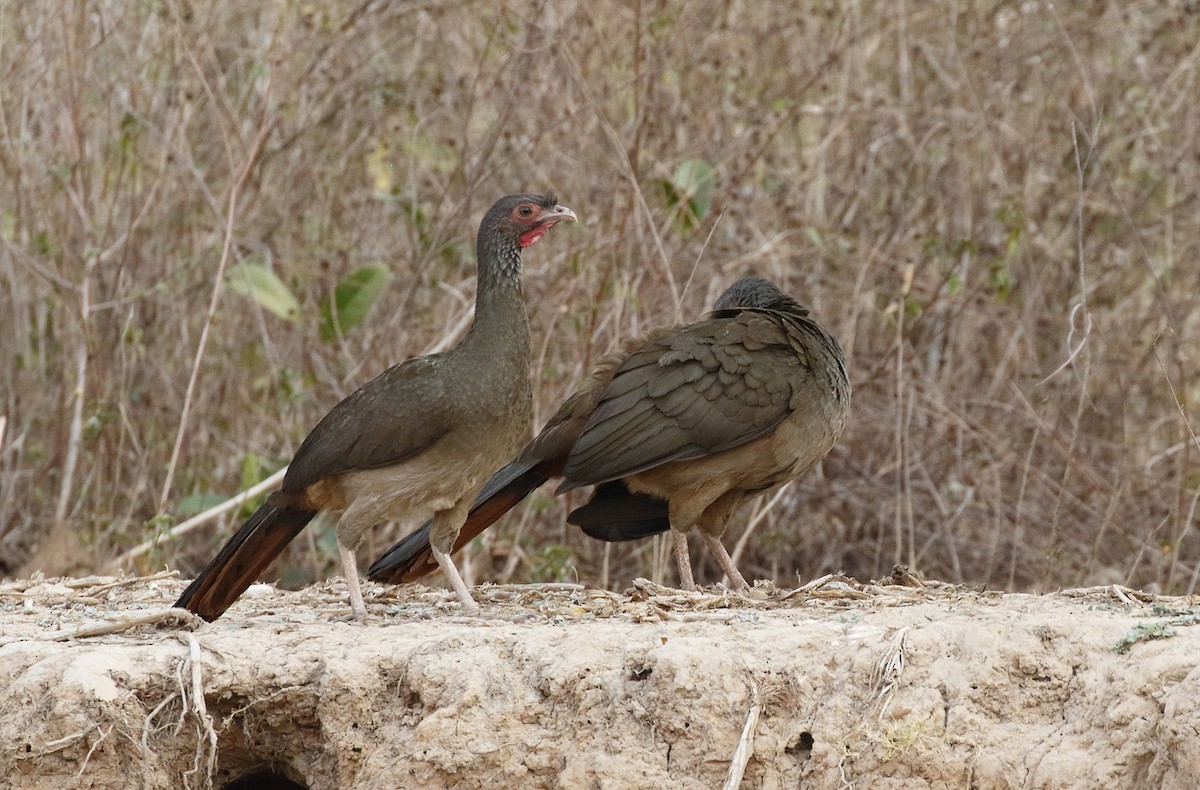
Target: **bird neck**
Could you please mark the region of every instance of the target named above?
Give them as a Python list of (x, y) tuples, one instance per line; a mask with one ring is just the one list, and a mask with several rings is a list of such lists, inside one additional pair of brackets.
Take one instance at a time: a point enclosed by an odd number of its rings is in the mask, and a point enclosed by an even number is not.
[(520, 279), (521, 251), (517, 244), (501, 245), (482, 237), (477, 245), (478, 277), (474, 321), (463, 343), (485, 347), (498, 361), (528, 366), (530, 354), (530, 331)]
[(521, 248), (516, 240), (511, 238), (501, 238), (497, 232), (491, 229), (482, 230), (478, 238), (476, 252), (481, 286), (486, 281), (500, 283), (506, 280), (511, 280), (519, 285), (521, 266)]

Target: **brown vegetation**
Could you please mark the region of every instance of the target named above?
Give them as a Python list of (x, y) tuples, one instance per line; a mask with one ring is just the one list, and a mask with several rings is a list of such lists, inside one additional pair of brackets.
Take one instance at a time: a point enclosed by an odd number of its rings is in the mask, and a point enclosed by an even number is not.
[[(16, 571), (38, 546), (86, 545), (67, 566), (45, 549), (34, 561), (51, 572), (96, 569), (134, 544), (277, 470), (328, 407), (389, 364), (448, 342), (466, 319), (473, 284), (472, 237), (480, 215), (497, 195), (517, 189), (555, 189), (583, 222), (527, 255), (525, 280), (535, 338), (539, 424), (615, 342), (660, 322), (695, 317), (733, 277), (752, 270), (782, 283), (841, 339), (856, 391), (849, 428), (820, 471), (794, 484), (757, 524), (739, 560), (745, 575), (790, 581), (835, 570), (876, 578), (900, 560), (939, 578), (1016, 589), (1115, 581), (1190, 593), (1200, 570), (1200, 541), (1191, 526), (1200, 489), (1188, 420), (1197, 345), (1200, 197), (1199, 19), (1189, 3), (811, 4), (801, 12), (784, 3), (142, 3), (109, 1), (0, 6), (0, 168), (4, 183), (0, 220), (0, 571)], [(564, 525), (567, 503), (542, 494), (471, 548), (464, 564), (476, 582), (568, 578), (614, 587), (639, 574), (669, 574), (665, 545), (599, 546)], [(357, 326), (324, 314), (339, 282), (376, 263), (395, 275)], [(294, 546), (280, 572), (290, 585), (321, 578), (335, 567), (332, 529), (325, 525)], [(234, 514), (147, 558), (192, 572), (232, 529)], [(280, 280), (254, 299), (228, 285), (229, 272), (271, 270)], [(382, 529), (365, 556), (397, 535)], [(746, 514), (730, 529), (731, 546), (746, 528)]]

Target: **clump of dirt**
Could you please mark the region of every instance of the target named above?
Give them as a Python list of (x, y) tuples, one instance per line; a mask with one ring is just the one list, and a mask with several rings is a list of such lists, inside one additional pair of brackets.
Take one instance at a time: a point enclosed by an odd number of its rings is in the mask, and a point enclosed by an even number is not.
[(1144, 595), (1117, 586), (1033, 596), (979, 592), (905, 577), (873, 585), (827, 576), (794, 591), (762, 586), (745, 595), (723, 592), (681, 593), (639, 579), (625, 595), (563, 585), (478, 587), (482, 617), (461, 617), (450, 592), (411, 585), (394, 589), (367, 585), (371, 624), (350, 623), (343, 586), (328, 584), (292, 593), (257, 584), (218, 622), (204, 625), (169, 607), (184, 585), (169, 574), (140, 578), (34, 579), (0, 584), (0, 773), (16, 788), (236, 787), (246, 776), (306, 788), (493, 787), (833, 788), (1194, 787), (1200, 774), (1200, 633), (1198, 600)]

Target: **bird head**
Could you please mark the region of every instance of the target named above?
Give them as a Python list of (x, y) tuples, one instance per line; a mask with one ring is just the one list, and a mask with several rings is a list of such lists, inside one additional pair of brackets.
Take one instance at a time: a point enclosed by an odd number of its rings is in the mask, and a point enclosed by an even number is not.
[(557, 204), (557, 199), (552, 195), (516, 194), (504, 197), (495, 203), (485, 216), (481, 226), (481, 236), (488, 235), (505, 245), (514, 244), (521, 250), (535, 243), (555, 225), (562, 221), (577, 222), (576, 214), (569, 208)]
[(714, 303), (714, 312), (744, 309), (763, 309), (787, 312), (797, 312), (801, 315), (806, 315), (808, 310), (796, 302), (793, 298), (779, 290), (775, 285), (766, 279), (754, 276), (747, 276), (739, 279), (724, 292)]

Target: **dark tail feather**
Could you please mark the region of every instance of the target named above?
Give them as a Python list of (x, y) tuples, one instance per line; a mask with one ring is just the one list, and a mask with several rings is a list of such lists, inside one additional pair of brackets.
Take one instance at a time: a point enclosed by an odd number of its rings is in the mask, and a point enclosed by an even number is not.
[[(477, 497), (451, 551), (457, 551), (494, 523), (531, 492), (550, 478), (544, 471), (545, 463), (534, 460), (514, 461), (493, 475), (487, 482)], [(439, 568), (430, 548), (430, 522), (426, 522), (423, 526), (395, 544), (372, 564), (368, 571), (368, 580), (392, 584), (415, 581)]]
[(666, 532), (670, 529), (668, 501), (649, 495), (630, 491), (621, 479), (597, 485), (589, 502), (568, 514), (567, 522), (582, 528), (583, 532), (592, 538), (607, 542), (617, 542), (635, 540)]
[(218, 618), (262, 573), (273, 560), (280, 555), (286, 546), (316, 515), (318, 511), (281, 508), (264, 503), (231, 538), (179, 598), (175, 606), (185, 608), (210, 622)]

